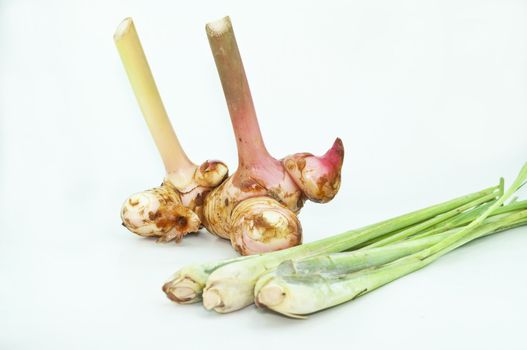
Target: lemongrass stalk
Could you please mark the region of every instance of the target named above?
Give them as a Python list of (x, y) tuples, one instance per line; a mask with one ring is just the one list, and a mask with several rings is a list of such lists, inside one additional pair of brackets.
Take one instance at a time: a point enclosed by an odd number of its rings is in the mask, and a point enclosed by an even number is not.
[(182, 148), (169, 120), (153, 77), (133, 22), (131, 18), (126, 18), (119, 25), (114, 35), (114, 40), (141, 110), (163, 161), (167, 174), (171, 174), (171, 177), (175, 183), (186, 182), (191, 179), (196, 167), (189, 159)]
[[(438, 254), (430, 255), (422, 259), (422, 251), (380, 266), (375, 266), (355, 272), (330, 275), (293, 273), (286, 275), (280, 275), (275, 271), (263, 276), (257, 283), (255, 290), (255, 297), (258, 305), (289, 317), (298, 318), (303, 318), (307, 315), (354, 299), (396, 279), (419, 269), (431, 263), (451, 249), (449, 247), (444, 250), (440, 250)], [(463, 240), (463, 244), (475, 238), (506, 229), (514, 226), (527, 224), (527, 210), (509, 214), (501, 220), (493, 220), (489, 223), (478, 226), (473, 226), (472, 230), (468, 231), (464, 227), (432, 247), (437, 246), (457, 235), (469, 232), (473, 233), (469, 239)], [(349, 271), (356, 271), (352, 267)], [(387, 247), (373, 249), (383, 249)], [(431, 248), (425, 248), (425, 251)]]
[[(258, 288), (255, 292), (257, 303), (285, 315), (294, 317), (318, 311), (353, 299), (396, 279), (419, 269), (429, 264), (445, 254), (470, 241), (502, 227), (513, 225), (527, 218), (527, 210), (508, 215), (505, 219), (481, 226), (484, 221), (491, 214), (518, 190), (524, 183), (527, 177), (527, 162), (513, 183), (500, 198), (469, 224), (460, 230), (428, 248), (379, 267), (374, 267), (357, 272), (335, 278), (333, 283), (329, 283), (327, 278), (321, 280), (320, 274), (308, 279), (309, 283), (298, 283), (289, 276), (285, 278), (267, 276), (265, 280), (258, 284)], [(304, 275), (302, 280), (307, 280)]]
[(382, 246), (395, 242), (413, 235), (433, 226), (437, 224), (457, 216), (465, 211), (477, 206), (488, 202), (495, 199), (497, 194), (492, 193), (485, 196), (476, 199), (459, 207), (447, 212), (437, 216), (431, 219), (413, 226), (413, 227), (407, 229), (385, 238), (370, 245), (367, 247), (372, 248)]
[(235, 311), (253, 303), (253, 296), (254, 286), (258, 278), (265, 273), (276, 268), (280, 263), (286, 260), (312, 256), (320, 254), (331, 253), (347, 250), (374, 238), (426, 220), (470, 202), (476, 199), (487, 195), (501, 188), (501, 186), (495, 186), (484, 190), (457, 198), (452, 200), (372, 225), (360, 229), (348, 231), (332, 237), (284, 250), (262, 255), (254, 259), (229, 264), (213, 271), (207, 280), (203, 295), (203, 303), (206, 309), (213, 309), (218, 312), (223, 313)]

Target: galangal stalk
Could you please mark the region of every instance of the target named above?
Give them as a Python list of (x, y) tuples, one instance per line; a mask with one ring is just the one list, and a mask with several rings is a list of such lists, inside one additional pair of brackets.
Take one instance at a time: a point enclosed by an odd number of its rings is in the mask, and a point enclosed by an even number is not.
[(136, 234), (147, 237), (151, 236), (158, 237), (160, 241), (180, 240), (186, 233), (198, 231), (203, 221), (203, 207), (205, 198), (209, 192), (223, 182), (227, 176), (228, 170), (224, 163), (217, 161), (207, 161), (199, 166), (190, 161), (180, 144), (169, 120), (144, 53), (133, 22), (131, 18), (126, 18), (119, 26), (114, 35), (114, 40), (136, 97), (144, 117), (161, 156), (166, 170), (166, 175), (161, 186), (132, 195), (123, 204), (121, 214), (123, 225)]
[(297, 216), (306, 199), (322, 203), (330, 201), (336, 194), (340, 185), (340, 176), (344, 153), (342, 142), (337, 138), (330, 150), (320, 158), (308, 153), (299, 153), (277, 160), (270, 155), (266, 148), (260, 131), (252, 98), (230, 19), (226, 17), (215, 22), (207, 24), (206, 29), (210, 45), (220, 78), (227, 103), (236, 139), (239, 163), (237, 171), (205, 199), (204, 224), (209, 231), (223, 238), (230, 239), (234, 248), (243, 255), (247, 255), (279, 250), (300, 244), (302, 240), (302, 228)]

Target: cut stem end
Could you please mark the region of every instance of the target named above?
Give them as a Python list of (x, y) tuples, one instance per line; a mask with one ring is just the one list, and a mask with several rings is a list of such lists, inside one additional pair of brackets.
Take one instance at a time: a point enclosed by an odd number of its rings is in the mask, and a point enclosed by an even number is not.
[(205, 291), (203, 295), (203, 305), (207, 310), (211, 310), (222, 305), (222, 302), (220, 294), (214, 289), (210, 289), (206, 291)]
[(286, 293), (281, 286), (270, 284), (263, 287), (259, 292), (257, 296), (259, 304), (266, 306), (271, 307), (278, 305), (284, 301)]
[(210, 22), (206, 24), (206, 30), (208, 35), (211, 36), (220, 36), (231, 30), (232, 30), (232, 24), (229, 16), (226, 16), (218, 20)]

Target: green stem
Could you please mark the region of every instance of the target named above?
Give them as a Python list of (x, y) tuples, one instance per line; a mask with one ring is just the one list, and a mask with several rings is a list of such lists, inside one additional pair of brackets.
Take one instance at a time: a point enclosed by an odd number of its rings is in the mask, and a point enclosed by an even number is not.
[[(430, 247), (464, 228), (458, 227), (441, 233), (417, 239), (399, 241), (388, 245), (345, 252), (327, 254), (296, 260), (287, 260), (280, 264), (276, 270), (278, 275), (323, 274), (337, 275), (350, 273), (375, 266), (379, 266), (398, 259), (418, 252), (426, 248)], [(524, 224), (524, 221), (514, 222), (509, 226), (505, 226), (506, 220), (509, 214), (502, 214), (489, 217), (484, 221), (483, 225), (493, 225), (498, 222), (502, 225), (494, 231), (485, 230), (486, 235), (500, 232)]]
[(374, 243), (368, 246), (368, 248), (372, 248), (386, 245), (395, 242), (413, 235), (444, 221), (456, 217), (467, 210), (495, 199), (497, 194), (492, 193), (481, 197), (443, 214), (437, 216), (426, 221), (392, 235)]
[[(424, 259), (420, 259), (421, 253), (416, 253), (411, 255), (380, 266), (376, 265), (358, 271), (351, 265), (348, 270), (342, 269), (346, 273), (326, 274), (321, 274), (319, 270), (314, 273), (299, 271), (289, 274), (276, 271), (263, 276), (257, 283), (255, 290), (256, 301), (259, 306), (264, 306), (284, 315), (296, 318), (337, 305), (356, 298), (396, 279), (419, 269), (431, 263), (441, 256), (440, 254), (432, 255)], [(484, 225), (474, 227), (472, 231), (473, 237), (465, 237), (463, 244), (474, 238), (501, 231), (527, 223), (527, 210), (484, 220)], [(467, 232), (465, 228), (452, 229), (453, 233), (433, 246), (437, 246), (451, 238)], [(354, 253), (349, 253), (349, 264), (358, 261), (358, 255), (354, 259)], [(389, 251), (390, 246), (385, 247), (373, 248), (372, 251)], [(395, 244), (396, 245), (410, 243), (420, 241), (416, 240)], [(424, 251), (431, 249), (426, 247)], [(423, 239), (430, 239), (434, 236)]]
[(491, 194), (495, 191), (501, 189), (502, 185), (499, 185), (477, 192), (466, 195), (443, 203), (419, 210), (368, 226), (354, 230), (347, 231), (343, 233), (324, 239), (282, 251), (275, 252), (276, 256), (286, 255), (294, 253), (297, 251), (304, 251), (308, 252), (312, 250), (318, 254), (329, 252), (338, 252), (353, 248), (360, 244), (372, 239), (416, 224), (435, 217), (439, 215), (482, 197)]
[[(469, 223), (479, 216), (493, 204), (491, 203), (486, 203), (486, 204), (467, 212), (461, 214), (446, 222), (439, 226), (423, 232), (410, 238), (413, 239), (421, 238), (443, 232), (452, 228), (463, 226)], [(489, 216), (493, 216), (525, 209), (527, 209), (527, 200), (522, 201), (516, 201), (511, 204), (509, 204), (498, 208)]]
[[(370, 291), (396, 279), (426, 266), (433, 262), (443, 255), (462, 245), (491, 232), (503, 231), (510, 228), (527, 224), (527, 209), (510, 215), (505, 218), (480, 227), (472, 230), (472, 234), (463, 236), (469, 228), (470, 224), (452, 235), (431, 247), (423, 250), (419, 252), (387, 264), (375, 271), (374, 275), (376, 275), (375, 279), (379, 284), (370, 285), (367, 290)], [(364, 273), (369, 272), (364, 269)], [(464, 237), (460, 239), (457, 237)]]
[(470, 231), (478, 226), (490, 215), (494, 212), (523, 185), (524, 185), (527, 178), (527, 162), (522, 168), (516, 179), (506, 192), (493, 204), (461, 231), (449, 237), (437, 244), (419, 253), (419, 258), (424, 259), (428, 257), (436, 255), (438, 257), (443, 255), (473, 239), (478, 238), (477, 233), (473, 233)]
[[(409, 273), (421, 268), (429, 264), (445, 254), (485, 234), (485, 230), (478, 229), (486, 218), (497, 211), (497, 209), (521, 187), (524, 185), (527, 178), (527, 162), (522, 168), (514, 182), (501, 197), (465, 227), (436, 244), (419, 252), (400, 259), (389, 264), (385, 267), (389, 273), (380, 279), (386, 280), (381, 285)], [(527, 210), (524, 210), (508, 215), (505, 219), (496, 221), (495, 223), (489, 224), (490, 230), (494, 230), (500, 227), (505, 227), (513, 225), (527, 217)], [(514, 202), (511, 206), (518, 204)]]

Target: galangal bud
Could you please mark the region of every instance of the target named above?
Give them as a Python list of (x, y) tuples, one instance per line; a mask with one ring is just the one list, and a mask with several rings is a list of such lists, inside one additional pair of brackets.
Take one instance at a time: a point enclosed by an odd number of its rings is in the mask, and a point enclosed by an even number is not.
[(340, 187), (341, 175), (341, 168), (343, 160), (344, 150), (342, 142), (338, 137), (331, 148), (322, 157), (316, 157), (309, 153), (299, 153), (285, 157), (282, 161), (286, 170), (308, 199), (315, 202), (325, 203), (333, 199)]
[(204, 200), (210, 191), (222, 183), (229, 171), (224, 163), (217, 161), (206, 161), (200, 167), (191, 162), (183, 150), (169, 120), (131, 18), (126, 18), (119, 26), (114, 35), (114, 40), (143, 115), (163, 161), (166, 170), (166, 174), (163, 184), (159, 187), (132, 195), (124, 202), (121, 212), (121, 216), (124, 226), (134, 233), (147, 237), (159, 237), (159, 241), (180, 240), (185, 234), (198, 231), (202, 222)]
[(204, 224), (209, 231), (223, 238), (230, 239), (234, 248), (243, 255), (254, 254), (283, 249), (300, 244), (302, 240), (302, 230), (297, 215), (306, 199), (322, 203), (332, 200), (339, 188), (344, 151), (341, 139), (336, 139), (331, 149), (320, 158), (308, 153), (301, 153), (286, 157), (281, 161), (274, 158), (267, 151), (260, 131), (252, 98), (230, 19), (226, 17), (206, 26), (207, 34), (227, 103), (236, 139), (239, 162), (237, 171), (205, 199)]

